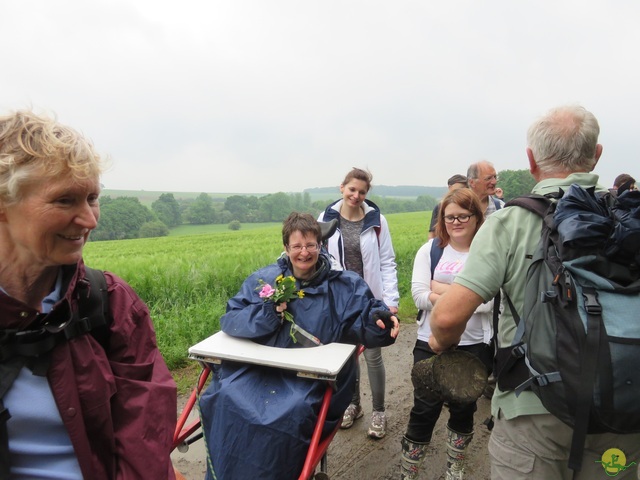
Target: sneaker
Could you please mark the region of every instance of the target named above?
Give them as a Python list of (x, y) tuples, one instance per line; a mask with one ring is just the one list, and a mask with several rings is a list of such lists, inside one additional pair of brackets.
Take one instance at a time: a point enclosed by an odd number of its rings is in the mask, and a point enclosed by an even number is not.
[(368, 436), (370, 437), (379, 439), (382, 438), (386, 435), (386, 427), (387, 421), (385, 412), (374, 411), (372, 414), (371, 422), (370, 426), (368, 430)]
[(350, 428), (353, 424), (355, 420), (360, 418), (364, 415), (361, 406), (351, 403), (346, 410), (345, 410), (340, 428), (345, 429)]

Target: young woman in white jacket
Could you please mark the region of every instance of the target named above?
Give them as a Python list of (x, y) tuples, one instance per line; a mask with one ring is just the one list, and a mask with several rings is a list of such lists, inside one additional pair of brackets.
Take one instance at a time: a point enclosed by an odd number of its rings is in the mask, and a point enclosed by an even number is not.
[[(340, 186), (342, 198), (327, 207), (319, 217), (319, 221), (338, 220), (339, 225), (335, 233), (328, 241), (328, 251), (344, 269), (354, 271), (364, 278), (376, 298), (384, 301), (393, 314), (397, 314), (399, 297), (395, 256), (387, 222), (377, 206), (366, 198), (371, 186), (372, 177), (370, 173), (361, 169), (355, 168), (348, 173)], [(367, 435), (373, 438), (382, 438), (386, 434), (385, 389), (386, 378), (381, 348), (372, 348), (364, 351), (372, 394), (372, 416)], [(358, 369), (358, 379), (352, 402), (344, 413), (341, 428), (350, 428), (355, 420), (364, 416), (360, 402), (359, 375)]]
[[(436, 236), (420, 248), (415, 257), (412, 279), (412, 294), (416, 307), (421, 311), (416, 343), (413, 352), (414, 364), (435, 355), (427, 343), (431, 334), (429, 318), (433, 307), (441, 296), (449, 289), (455, 277), (463, 268), (473, 239), (484, 220), (482, 207), (476, 194), (467, 187), (448, 192), (442, 200), (436, 225)], [(402, 439), (401, 480), (412, 480), (418, 477), (421, 465), (425, 458), (435, 425), (441, 413), (443, 405), (442, 399), (431, 395), (423, 389), (414, 389), (414, 405), (411, 411), (406, 432)], [(476, 402), (465, 403), (449, 402), (449, 419), (447, 423), (447, 463), (446, 480), (460, 480), (464, 478), (465, 451), (472, 439)], [(493, 353), (491, 349), (493, 300), (479, 306), (469, 321), (457, 348), (472, 353), (480, 358), (490, 373)], [(435, 266), (431, 266), (432, 249), (439, 249), (440, 257)]]

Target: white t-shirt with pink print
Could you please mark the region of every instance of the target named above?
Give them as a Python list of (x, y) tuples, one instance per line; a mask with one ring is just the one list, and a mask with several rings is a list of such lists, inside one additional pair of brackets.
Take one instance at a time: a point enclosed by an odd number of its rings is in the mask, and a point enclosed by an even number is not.
[[(414, 262), (412, 280), (412, 296), (416, 307), (423, 312), (418, 320), (418, 339), (427, 342), (431, 333), (430, 324), (430, 316), (433, 305), (429, 299), (431, 292), (431, 265), (430, 254), (433, 241), (432, 239), (420, 248), (416, 255)], [(471, 317), (461, 338), (460, 345), (469, 345), (481, 343), (489, 344), (492, 336), (492, 322), (493, 300), (480, 305)], [(451, 245), (446, 245), (434, 272), (434, 279), (441, 283), (451, 284), (456, 275), (461, 271), (469, 253), (456, 251)]]

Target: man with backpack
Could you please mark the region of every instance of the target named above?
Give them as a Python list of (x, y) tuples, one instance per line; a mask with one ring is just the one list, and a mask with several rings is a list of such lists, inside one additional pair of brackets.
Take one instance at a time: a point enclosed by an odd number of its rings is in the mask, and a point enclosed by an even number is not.
[[(609, 432), (585, 435), (580, 465), (570, 464), (574, 430), (546, 409), (537, 394), (504, 375), (498, 366), (498, 386), (492, 400), (492, 411), (495, 423), (489, 444), (493, 479), (527, 479), (531, 478), (576, 479), (596, 479), (614, 475), (618, 478), (637, 478), (637, 465), (640, 461), (640, 433), (618, 434)], [(428, 343), (434, 351), (440, 352), (456, 346), (470, 316), (480, 304), (491, 299), (502, 289), (511, 305), (503, 311), (498, 323), (498, 348), (510, 347), (515, 337), (520, 318), (526, 317), (525, 298), (529, 266), (534, 262), (544, 223), (540, 216), (524, 208), (507, 206), (489, 217), (474, 239), (465, 268), (456, 278), (449, 291), (441, 297), (431, 316), (432, 335)], [(598, 176), (592, 173), (602, 152), (602, 146), (598, 144), (599, 126), (594, 115), (578, 105), (556, 108), (534, 123), (529, 129), (527, 154), (530, 170), (537, 182), (533, 194), (548, 195), (566, 192), (572, 185), (607, 192), (598, 185)], [(529, 342), (528, 349), (546, 348)], [(523, 360), (518, 363), (530, 376)], [(576, 422), (575, 431), (582, 427)]]

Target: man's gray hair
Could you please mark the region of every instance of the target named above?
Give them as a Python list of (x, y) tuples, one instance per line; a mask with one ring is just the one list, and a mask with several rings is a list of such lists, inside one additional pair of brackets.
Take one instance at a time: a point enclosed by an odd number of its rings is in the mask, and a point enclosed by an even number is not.
[(481, 160), (469, 166), (467, 172), (467, 177), (469, 180), (474, 179), (478, 179), (483, 166), (493, 167), (492, 163), (486, 160)]
[(563, 106), (551, 110), (544, 116), (532, 124), (528, 131), (527, 137), (528, 145), (540, 170), (548, 174), (572, 172), (591, 172), (597, 163), (596, 154), (599, 131), (600, 131), (598, 122), (594, 115), (581, 106)]

